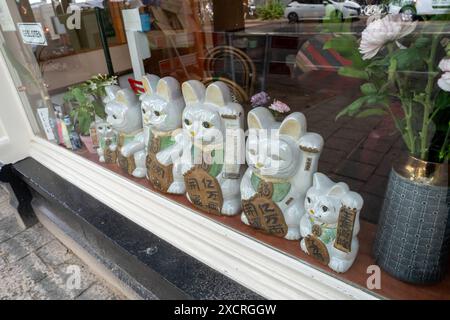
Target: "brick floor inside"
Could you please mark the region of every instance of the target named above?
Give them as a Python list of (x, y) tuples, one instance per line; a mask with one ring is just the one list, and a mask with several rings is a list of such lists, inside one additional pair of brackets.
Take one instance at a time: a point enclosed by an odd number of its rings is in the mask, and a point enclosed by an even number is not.
[(17, 212), (9, 203), (9, 193), (0, 184), (0, 300), (119, 300), (125, 298), (108, 287), (104, 281), (92, 273), (86, 265), (67, 248), (53, 236), (40, 224), (27, 229), (21, 227), (16, 218)]

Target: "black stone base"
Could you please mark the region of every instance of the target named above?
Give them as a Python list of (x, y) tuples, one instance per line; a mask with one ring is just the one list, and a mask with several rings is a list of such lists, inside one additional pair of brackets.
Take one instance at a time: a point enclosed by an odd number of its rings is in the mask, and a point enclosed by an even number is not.
[(15, 176), (28, 185), (34, 198), (32, 203), (35, 208), (47, 208), (39, 211), (42, 215), (44, 211), (46, 216), (69, 236), (103, 264), (140, 296), (145, 299), (260, 299), (262, 297), (185, 253), (136, 224), (97, 200), (46, 168), (32, 158), (28, 158), (13, 165), (12, 170)]

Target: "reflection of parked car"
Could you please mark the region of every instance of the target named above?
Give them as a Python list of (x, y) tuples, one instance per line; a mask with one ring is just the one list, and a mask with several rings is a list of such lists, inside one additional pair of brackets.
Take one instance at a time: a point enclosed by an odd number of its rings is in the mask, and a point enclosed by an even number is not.
[(402, 14), (403, 20), (411, 20), (418, 16), (426, 16), (433, 15), (450, 14), (450, 0), (392, 0), (389, 5), (389, 13), (394, 14)]
[(361, 6), (355, 2), (347, 0), (296, 0), (288, 4), (285, 10), (285, 17), (288, 18), (290, 22), (295, 22), (302, 20), (313, 19), (311, 20), (324, 19), (330, 17), (325, 13), (329, 12), (331, 5), (331, 12), (334, 8), (334, 14), (333, 16), (341, 19), (345, 19), (359, 16), (361, 12)]

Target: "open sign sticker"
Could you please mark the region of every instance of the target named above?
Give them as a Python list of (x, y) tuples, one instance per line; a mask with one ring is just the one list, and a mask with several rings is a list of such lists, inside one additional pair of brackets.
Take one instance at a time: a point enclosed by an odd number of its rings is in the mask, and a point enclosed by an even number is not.
[(23, 43), (27, 44), (36, 45), (46, 46), (47, 44), (47, 40), (41, 23), (18, 23), (17, 25), (21, 35), (23, 42)]

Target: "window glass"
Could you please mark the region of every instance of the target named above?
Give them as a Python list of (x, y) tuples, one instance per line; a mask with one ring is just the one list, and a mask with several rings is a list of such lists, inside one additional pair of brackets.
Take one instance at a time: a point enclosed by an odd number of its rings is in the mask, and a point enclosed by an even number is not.
[[(296, 1), (258, 0), (159, 0), (121, 1), (19, 0), (0, 5), (1, 49), (36, 134), (97, 163), (101, 167), (117, 172), (150, 189), (212, 219), (349, 283), (389, 298), (450, 298), (447, 288), (450, 280), (444, 265), (421, 273), (414, 261), (433, 264), (425, 250), (437, 252), (437, 261), (447, 261), (450, 232), (446, 227), (448, 180), (450, 78), (449, 1), (393, 2), (389, 4), (378, 2), (299, 0), (300, 8), (288, 4)], [(367, 287), (368, 270), (375, 264), (381, 265), (383, 288)], [(223, 141), (233, 141), (231, 145), (240, 152), (241, 163), (228, 163)], [(272, 129), (282, 137), (275, 142), (261, 135), (260, 129)], [(226, 135), (239, 127), (248, 132), (248, 139)], [(187, 140), (175, 140), (171, 134), (183, 125)], [(194, 144), (199, 135), (213, 147), (207, 152), (203, 144)], [(199, 150), (201, 164), (186, 167)], [(177, 162), (170, 157), (182, 154), (189, 158)], [(395, 268), (396, 255), (404, 269)], [(425, 289), (414, 284), (435, 283)], [(442, 240), (428, 243), (429, 235)], [(191, 191), (188, 198), (182, 192), (187, 189)]]

